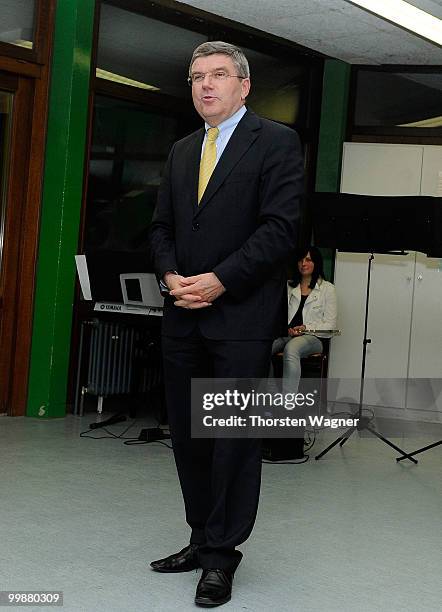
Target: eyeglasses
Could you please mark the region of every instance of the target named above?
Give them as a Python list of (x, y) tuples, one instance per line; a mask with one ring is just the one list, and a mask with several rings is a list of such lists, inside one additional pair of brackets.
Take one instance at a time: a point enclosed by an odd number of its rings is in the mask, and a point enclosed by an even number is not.
[(236, 78), (243, 79), (247, 77), (236, 75), (231, 75), (223, 70), (219, 70), (215, 71), (211, 71), (204, 73), (194, 73), (189, 76), (187, 80), (188, 84), (191, 86), (196, 83), (201, 83), (204, 81), (206, 74), (216, 81), (222, 81), (228, 78)]

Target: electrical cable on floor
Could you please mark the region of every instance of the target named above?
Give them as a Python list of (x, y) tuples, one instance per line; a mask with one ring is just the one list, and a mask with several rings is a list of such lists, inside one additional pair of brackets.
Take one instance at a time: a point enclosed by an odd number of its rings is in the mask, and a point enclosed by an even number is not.
[[(313, 447), (316, 441), (316, 433), (317, 433), (315, 429), (311, 430), (306, 430), (306, 433), (308, 437), (307, 443), (305, 440), (304, 443), (304, 451), (310, 451)], [(310, 438), (311, 434), (313, 434), (313, 439)]]
[(161, 440), (140, 440), (137, 438), (133, 438), (135, 439), (130, 439), (124, 442), (124, 444), (130, 446), (134, 445), (155, 444), (161, 444), (166, 447), (172, 450), (172, 446)]
[[(88, 438), (96, 440), (103, 439), (124, 439), (124, 444), (129, 446), (133, 445), (158, 443), (172, 450), (172, 446), (161, 440), (141, 440), (138, 438), (125, 438), (124, 434), (135, 425), (134, 419), (124, 431), (117, 435), (104, 427), (100, 428), (105, 431), (108, 435), (102, 436), (87, 435), (94, 429), (89, 429), (79, 434), (82, 437)], [(310, 451), (313, 447), (316, 441), (317, 432), (330, 428), (324, 426), (306, 430), (309, 439), (305, 445), (305, 451)], [(294, 465), (306, 463), (309, 459), (309, 455), (305, 454), (301, 460), (286, 461), (288, 460), (272, 461), (262, 459), (262, 463), (284, 465)], [(330, 415), (330, 418), (335, 418), (339, 416), (352, 418), (355, 414), (348, 412), (338, 412)], [(375, 418), (374, 411), (368, 408), (363, 408), (363, 411), (369, 411), (370, 422)], [(156, 417), (158, 429), (164, 429), (166, 433), (171, 433), (167, 430), (160, 427), (160, 420)], [(311, 439), (310, 435), (313, 435), (313, 439)]]
[[(163, 445), (172, 450), (172, 446), (168, 444), (161, 440), (141, 440), (137, 438), (124, 437), (124, 434), (135, 425), (135, 419), (130, 424), (124, 431), (117, 435), (110, 431), (105, 427), (101, 427), (100, 429), (106, 432), (109, 435), (103, 435), (99, 436), (89, 435), (89, 432), (95, 431), (95, 429), (89, 429), (79, 434), (81, 438), (82, 437), (96, 440), (105, 439), (120, 439), (125, 440), (123, 444), (128, 445), (147, 444), (158, 443)], [(163, 429), (165, 434), (169, 434), (169, 429)], [(158, 420), (158, 425), (160, 424)]]
[(86, 435), (92, 431), (96, 431), (96, 429), (89, 429), (79, 434), (81, 438), (82, 437), (93, 439), (127, 439), (131, 440), (134, 438), (123, 438), (124, 434), (131, 428), (135, 425), (135, 421), (134, 419), (125, 430), (118, 435), (117, 435), (110, 431), (105, 427), (99, 428), (109, 434), (105, 436), (98, 436)]
[(309, 459), (309, 455), (303, 455), (305, 456), (301, 460), (297, 461), (295, 460), (291, 461), (285, 460), (279, 460), (271, 461), (264, 459), (262, 459), (262, 463), (269, 464), (276, 464), (278, 465), (289, 464), (293, 465), (306, 463)]

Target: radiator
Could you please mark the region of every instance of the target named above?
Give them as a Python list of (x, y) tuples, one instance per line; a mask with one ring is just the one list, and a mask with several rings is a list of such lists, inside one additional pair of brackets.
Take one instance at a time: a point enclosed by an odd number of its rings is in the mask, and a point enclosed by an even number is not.
[[(162, 385), (162, 372), (159, 346), (153, 342), (149, 330), (137, 328), (129, 325), (95, 319), (82, 322), (80, 338), (79, 357), (74, 414), (83, 414), (83, 401), (85, 393), (98, 396), (100, 413), (103, 398), (111, 395), (149, 392)], [(87, 357), (87, 368), (83, 368), (85, 381), (81, 384), (83, 357)], [(89, 348), (84, 340), (85, 329), (89, 329)], [(81, 389), (81, 405), (79, 410), (78, 403)], [(86, 344), (85, 351), (82, 347)]]
[(132, 389), (132, 365), (134, 350), (134, 344), (139, 341), (138, 332), (133, 328), (118, 324), (99, 321), (93, 325), (90, 342), (88, 376), (86, 389), (88, 393), (104, 397), (109, 395), (130, 393)]

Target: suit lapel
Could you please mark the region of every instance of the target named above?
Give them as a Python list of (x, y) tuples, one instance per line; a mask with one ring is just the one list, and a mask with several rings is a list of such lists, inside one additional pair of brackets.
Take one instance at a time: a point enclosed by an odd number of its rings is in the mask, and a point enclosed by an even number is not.
[[(216, 166), (201, 200), (200, 204), (196, 206), (194, 216), (196, 217), (205, 207), (220, 187), (224, 181), (256, 139), (261, 126), (259, 118), (253, 112), (247, 111), (237, 126), (227, 144)], [(198, 168), (196, 184), (196, 193), (195, 202), (197, 202), (199, 163), (198, 159)]]

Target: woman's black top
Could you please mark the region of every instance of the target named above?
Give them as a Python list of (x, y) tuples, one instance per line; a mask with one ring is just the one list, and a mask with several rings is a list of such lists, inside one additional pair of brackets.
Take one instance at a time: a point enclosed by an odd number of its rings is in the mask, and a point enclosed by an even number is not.
[(309, 295), (301, 295), (301, 299), (300, 304), (297, 311), (294, 316), (290, 322), (288, 326), (290, 328), (298, 326), (303, 325), (303, 321), (302, 312), (305, 302), (308, 296)]

